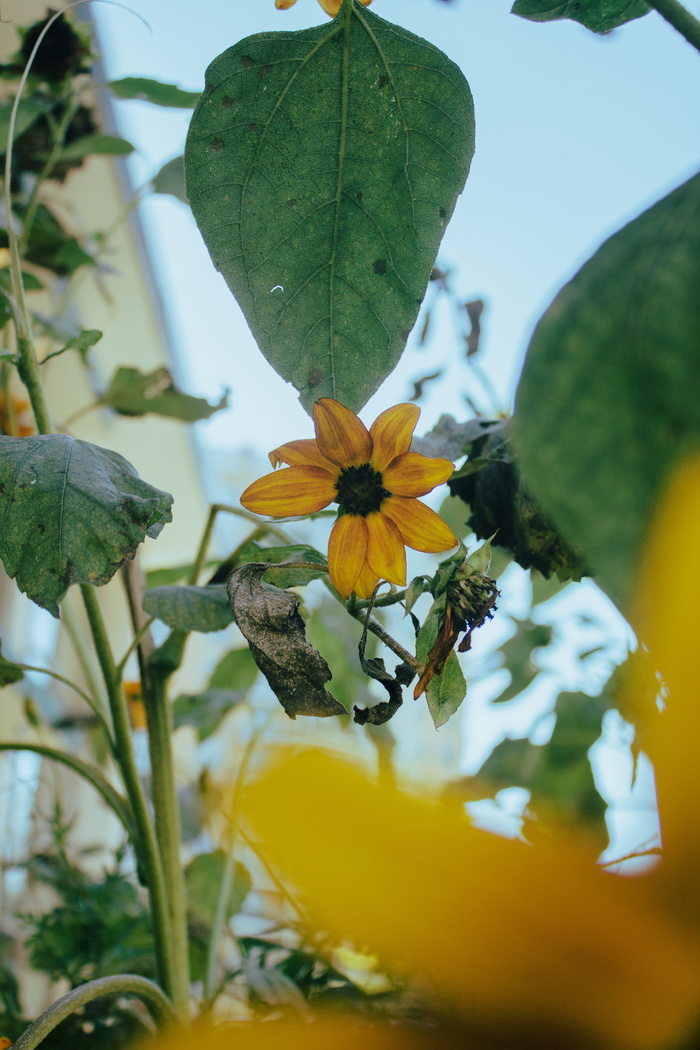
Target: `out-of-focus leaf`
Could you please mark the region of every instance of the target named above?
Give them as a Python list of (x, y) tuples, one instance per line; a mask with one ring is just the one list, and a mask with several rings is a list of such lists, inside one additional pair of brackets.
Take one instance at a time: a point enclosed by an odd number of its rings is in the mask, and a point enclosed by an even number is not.
[(87, 363), (89, 351), (101, 340), (103, 333), (98, 330), (82, 330), (78, 336), (71, 339), (59, 350), (51, 353), (40, 363), (61, 355), (69, 350), (75, 350), (80, 356), (85, 364)]
[(182, 202), (188, 204), (185, 187), (184, 160), (183, 156), (177, 156), (164, 164), (153, 179), (152, 187), (154, 192), (162, 194), (168, 194), (174, 196)]
[(24, 677), (24, 671), (20, 666), (6, 659), (2, 654), (0, 645), (0, 688), (14, 684), (19, 681)]
[(61, 434), (19, 438), (0, 436), (0, 516), (4, 525), (0, 537), (0, 554), (7, 572), (32, 601), (58, 616), (58, 605), (71, 583), (105, 584), (134, 552), (147, 535), (155, 538), (171, 517), (172, 497), (141, 480), (132, 465), (117, 453)]
[(700, 178), (695, 176), (611, 237), (560, 292), (539, 323), (532, 337), (518, 390), (514, 421), (517, 451), (528, 489), (568, 542), (580, 547), (599, 584), (624, 609), (636, 585), (640, 554), (653, 509), (674, 465), (700, 441), (700, 398), (693, 383), (700, 368)]
[(495, 704), (507, 702), (522, 693), (531, 683), (539, 671), (532, 661), (533, 652), (538, 648), (546, 647), (551, 642), (553, 631), (551, 625), (535, 624), (528, 620), (517, 622), (516, 633), (502, 645), (500, 650), (504, 659), (503, 667), (510, 672), (511, 681), (493, 701)]
[(143, 609), (148, 614), (156, 617), (172, 628), (187, 632), (194, 631), (206, 633), (225, 629), (233, 620), (227, 597), (226, 586), (221, 583), (202, 587), (187, 585), (182, 586), (170, 585), (153, 588), (147, 591), (143, 600)]
[(649, 11), (648, 5), (641, 0), (516, 0), (512, 9), (512, 13), (533, 21), (539, 22), (569, 18), (598, 33), (606, 33), (629, 21), (646, 15)]
[(60, 156), (60, 162), (71, 162), (95, 155), (108, 155), (123, 156), (128, 155), (134, 151), (134, 145), (123, 138), (102, 133), (95, 133), (77, 139), (64, 147)]
[[(219, 888), (222, 881), (226, 864), (226, 855), (222, 850), (198, 855), (185, 867), (185, 876), (188, 912), (191, 918), (209, 927), (213, 924), (217, 903)], [(225, 916), (227, 921), (238, 912), (251, 888), (251, 879), (248, 870), (242, 863), (236, 862), (235, 871), (227, 904)]]
[[(51, 105), (46, 101), (36, 98), (26, 98), (19, 101), (15, 128), (15, 140), (31, 127), (39, 118), (51, 109)], [(6, 153), (9, 136), (9, 126), (13, 102), (0, 103), (0, 154)]]
[(139, 77), (127, 77), (109, 82), (108, 86), (117, 98), (125, 100), (137, 99), (168, 108), (193, 108), (196, 104), (200, 97), (200, 92), (192, 92), (184, 90), (173, 84), (149, 78)]
[(424, 296), (440, 240), (466, 178), (473, 152), (473, 103), (462, 71), (434, 46), (355, 4), (346, 6), (332, 23), (299, 32), (261, 33), (240, 42), (215, 59), (206, 72), (206, 88), (192, 118), (185, 154), (187, 196), (214, 263), (239, 301), (260, 349), (276, 371), (297, 389), (308, 412), (318, 397), (329, 396), (358, 411), (398, 362)]
[[(84, 250), (76, 239), (67, 234), (45, 205), (40, 204), (36, 210), (25, 255), (27, 261), (38, 266), (51, 270), (59, 276), (69, 277), (82, 266), (95, 266), (95, 259)], [(0, 247), (8, 247), (6, 230), (0, 228)], [(19, 206), (16, 210), (21, 220), (24, 218), (25, 208)]]
[(142, 416), (149, 413), (190, 422), (209, 418), (216, 412), (226, 407), (228, 403), (228, 393), (224, 394), (217, 404), (212, 405), (206, 399), (182, 393), (176, 388), (169, 370), (162, 367), (149, 374), (142, 373), (136, 368), (122, 366), (116, 370), (107, 390), (100, 399), (101, 403), (109, 406), (124, 416)]
[(332, 675), (326, 661), (307, 641), (304, 621), (298, 611), (300, 602), (295, 594), (263, 584), (262, 578), (266, 571), (264, 564), (249, 563), (235, 570), (228, 583), (228, 592), (235, 621), (248, 642), (255, 661), (290, 718), (300, 715), (323, 717), (348, 713), (325, 687)]
[(246, 698), (247, 693), (257, 677), (258, 669), (248, 648), (231, 650), (223, 657), (214, 670), (206, 688), (201, 694), (180, 696), (175, 701), (173, 707), (173, 720), (175, 728), (184, 724), (193, 725), (197, 730), (200, 741), (205, 739), (216, 730), (224, 717), (236, 705)]

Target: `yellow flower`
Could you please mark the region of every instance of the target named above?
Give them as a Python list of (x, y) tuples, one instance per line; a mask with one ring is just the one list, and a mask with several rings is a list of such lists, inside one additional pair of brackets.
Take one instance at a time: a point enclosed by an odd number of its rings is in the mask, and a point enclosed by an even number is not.
[(283, 517), (312, 514), (337, 501), (341, 513), (333, 527), (329, 542), (328, 561), (331, 580), (344, 599), (354, 591), (361, 599), (370, 597), (379, 578), (401, 586), (406, 584), (406, 561), (404, 545), (420, 551), (435, 553), (454, 547), (458, 540), (439, 516), (417, 499), (448, 479), (453, 471), (453, 464), (445, 459), (426, 457), (409, 449), (420, 410), (415, 404), (403, 403), (381, 413), (368, 430), (354, 413), (335, 400), (324, 398), (314, 404), (315, 439), (294, 440), (270, 452), (271, 465), (287, 464), (287, 468), (267, 475), (250, 485), (240, 498), (246, 509), (260, 514)]
[[(342, 0), (319, 0), (319, 2), (325, 12), (334, 18), (337, 14), (341, 6)], [(275, 0), (275, 5), (277, 9), (288, 9), (296, 3), (296, 0)], [(364, 6), (368, 6), (373, 0), (359, 0)]]

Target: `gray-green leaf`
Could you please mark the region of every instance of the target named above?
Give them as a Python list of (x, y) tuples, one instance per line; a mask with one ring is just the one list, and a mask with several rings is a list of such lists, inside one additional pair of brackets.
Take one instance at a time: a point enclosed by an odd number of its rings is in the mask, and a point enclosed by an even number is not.
[(134, 553), (146, 535), (156, 537), (165, 523), (171, 521), (172, 497), (141, 480), (133, 466), (117, 453), (71, 437), (59, 434), (24, 438), (0, 437), (0, 555), (9, 576), (16, 578), (19, 588), (32, 600), (58, 617), (58, 605), (71, 583), (105, 584)]
[(233, 620), (228, 600), (226, 587), (223, 583), (200, 587), (188, 585), (184, 586), (170, 585), (153, 588), (147, 591), (143, 600), (144, 611), (149, 615), (155, 616), (172, 628), (185, 631), (211, 632), (225, 629)]
[(512, 9), (512, 13), (533, 21), (547, 21), (569, 18), (598, 33), (606, 33), (629, 21), (646, 15), (650, 8), (641, 0), (516, 0)]
[(187, 196), (213, 260), (239, 302), (263, 354), (281, 376), (295, 386), (307, 411), (318, 397), (329, 396), (358, 411), (399, 360), (423, 298), (442, 235), (465, 181), (473, 152), (474, 124), (471, 94), (462, 72), (438, 48), (356, 5), (345, 5), (334, 22), (300, 32), (264, 33), (243, 40), (213, 61), (206, 74), (206, 88), (192, 118), (185, 154)]
[(63, 148), (60, 157), (60, 162), (80, 160), (88, 156), (97, 155), (128, 155), (133, 152), (135, 147), (128, 141), (120, 137), (99, 133), (81, 137)]
[(174, 196), (184, 203), (188, 203), (185, 187), (184, 159), (181, 155), (172, 159), (162, 166), (154, 178), (152, 185), (153, 191), (160, 194), (166, 194)]
[(630, 599), (645, 533), (656, 501), (671, 470), (681, 457), (700, 443), (700, 399), (697, 381), (700, 363), (700, 176), (695, 176), (609, 239), (559, 294), (537, 326), (529, 348), (517, 396), (516, 439), (525, 478), (538, 503), (571, 542), (580, 547), (603, 588), (624, 608)]
[[(187, 909), (190, 917), (210, 927), (214, 920), (219, 889), (221, 885), (226, 865), (226, 855), (222, 850), (196, 856), (185, 869), (185, 878), (187, 897)], [(251, 879), (247, 869), (242, 863), (236, 862), (229, 898), (227, 902), (225, 916), (226, 922), (238, 912), (251, 887)]]

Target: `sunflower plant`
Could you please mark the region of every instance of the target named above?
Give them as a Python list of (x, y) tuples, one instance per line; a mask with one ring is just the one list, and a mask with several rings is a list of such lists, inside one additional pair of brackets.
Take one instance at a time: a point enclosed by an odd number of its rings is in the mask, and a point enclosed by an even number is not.
[[(97, 85), (90, 34), (61, 12), (25, 28), (0, 70), (9, 92), (0, 107), (5, 171), (0, 283), (0, 552), (6, 575), (69, 634), (82, 672), (28, 663), (0, 652), (0, 686), (11, 688), (38, 674), (72, 691), (89, 710), (92, 759), (51, 738), (0, 741), (0, 751), (29, 751), (80, 776), (116, 816), (127, 844), (103, 880), (90, 879), (68, 858), (65, 826), (56, 818), (55, 848), (29, 864), (62, 900), (31, 924), (30, 956), (72, 987), (28, 1026), (20, 1015), (17, 979), (0, 956), (5, 1023), (0, 1042), (28, 1050), (80, 1028), (86, 1008), (107, 1041), (116, 1016), (95, 1000), (140, 1001), (163, 1050), (199, 1040), (213, 1046), (548, 1047), (690, 1050), (700, 1033), (699, 983), (696, 651), (699, 397), (688, 397), (699, 371), (700, 176), (693, 176), (608, 239), (557, 296), (533, 332), (511, 417), (494, 405), (463, 422), (444, 416), (427, 435), (416, 435), (424, 377), (412, 400), (386, 409), (368, 426), (359, 415), (400, 361), (429, 286), (449, 295), (449, 273), (436, 265), (441, 239), (469, 174), (475, 139), (474, 103), (464, 71), (433, 44), (386, 20), (370, 0), (318, 0), (330, 19), (305, 30), (263, 32), (234, 43), (210, 62), (201, 94), (139, 77)], [(245, 487), (235, 505), (214, 503), (191, 562), (142, 578), (138, 551), (172, 521), (172, 496), (143, 478), (124, 455), (77, 436), (83, 415), (94, 409), (127, 419), (152, 414), (191, 424), (225, 407), (180, 391), (169, 371), (120, 367), (98, 390), (90, 356), (103, 336), (95, 327), (68, 331), (35, 305), (42, 291), (63, 304), (86, 272), (106, 279), (106, 236), (75, 237), (56, 202), (69, 175), (93, 155), (127, 155), (134, 147), (100, 127), (93, 97), (95, 90), (193, 111), (183, 156), (154, 177), (152, 188), (187, 201), (215, 266), (235, 296), (262, 355), (295, 392), (309, 417), (308, 431), (270, 451), (271, 471)], [(638, 880), (621, 878), (591, 861), (589, 836), (552, 827), (529, 843), (505, 841), (474, 827), (458, 793), (418, 799), (397, 789), (389, 728), (410, 689), (427, 734), (445, 725), (465, 700), (474, 633), (499, 613), (499, 568), (511, 560), (530, 570), (539, 589), (592, 575), (638, 632), (638, 655), (599, 699), (570, 693), (549, 744), (526, 748), (523, 779), (497, 755), (500, 776), (538, 792), (557, 768), (573, 812), (584, 818), (592, 787), (588, 752), (606, 706), (625, 711), (656, 768), (663, 843), (636, 856), (659, 864)], [(330, 718), (376, 749), (381, 784), (336, 758), (304, 751), (261, 764), (256, 749), (266, 728), (249, 698), (256, 689), (292, 719)], [(637, 18), (661, 16), (700, 51), (700, 22), (676, 0), (593, 0), (576, 5), (516, 0), (512, 14), (536, 22), (571, 17), (593, 33), (607, 33)], [(243, 712), (233, 772), (223, 785), (202, 769), (194, 797), (178, 797), (173, 732), (186, 725), (201, 743)], [(220, 632), (235, 623), (246, 644), (223, 654), (199, 694), (173, 695), (193, 632)], [(534, 654), (552, 635), (532, 617), (502, 647), (512, 679), (502, 700), (521, 696), (538, 673)], [(90, 404), (70, 415), (46, 393), (44, 362), (84, 366), (95, 394)], [(226, 934), (254, 888), (281, 901), (273, 937)], [(119, 625), (107, 622), (97, 591), (119, 575), (129, 611), (130, 639), (118, 658)], [(225, 558), (213, 551), (212, 534), (219, 514), (234, 514), (250, 531)], [(478, 352), (483, 302), (465, 303), (467, 362)], [(237, 1028), (211, 1029), (223, 1001), (241, 1007)], [(346, 1009), (324, 1017), (322, 1006), (340, 998)], [(36, 707), (25, 703), (28, 724), (42, 726)], [(141, 737), (148, 741), (149, 770), (139, 758)], [(81, 602), (81, 621), (72, 614), (69, 591)], [(139, 1019), (128, 1010), (128, 1041)], [(293, 1010), (305, 1023), (275, 1017)], [(273, 0), (281, 12), (297, 0)]]

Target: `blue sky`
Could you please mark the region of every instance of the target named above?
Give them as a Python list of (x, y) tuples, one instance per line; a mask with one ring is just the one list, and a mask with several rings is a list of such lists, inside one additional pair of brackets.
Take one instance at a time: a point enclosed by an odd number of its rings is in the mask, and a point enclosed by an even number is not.
[[(453, 282), (463, 299), (485, 298), (483, 362), (503, 406), (509, 406), (532, 327), (557, 290), (608, 235), (700, 168), (697, 108), (700, 85), (700, 64), (692, 48), (654, 12), (602, 38), (569, 21), (535, 24), (510, 15), (510, 0), (374, 0), (373, 11), (433, 41), (461, 66), (472, 88), (476, 107), (477, 149), (470, 176), (444, 240), (438, 260), (454, 270)], [(157, 197), (146, 202), (143, 215), (186, 382), (191, 392), (215, 397), (225, 385), (232, 388), (232, 410), (201, 427), (201, 438), (219, 448), (247, 446), (262, 452), (292, 437), (311, 435), (310, 424), (290, 387), (273, 374), (261, 357), (233, 298), (211, 264), (186, 207), (171, 198)], [(222, 50), (253, 32), (309, 27), (326, 19), (316, 0), (301, 0), (289, 11), (276, 11), (273, 0), (201, 0), (197, 5), (166, 0), (139, 0), (138, 11), (150, 28), (120, 7), (94, 4), (110, 76), (145, 75), (200, 89), (207, 64)], [(427, 429), (443, 410), (467, 419), (466, 393), (476, 393), (461, 362), (446, 310), (428, 349), (418, 350), (412, 341), (400, 365), (363, 412), (369, 422), (381, 408), (410, 396), (412, 378), (444, 367), (447, 380), (430, 386), (419, 430)], [(146, 181), (164, 162), (181, 151), (190, 113), (155, 108), (138, 101), (117, 107), (122, 130), (139, 148), (131, 167), (137, 183)]]

